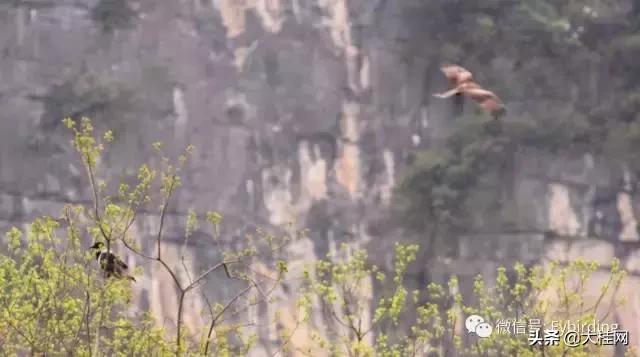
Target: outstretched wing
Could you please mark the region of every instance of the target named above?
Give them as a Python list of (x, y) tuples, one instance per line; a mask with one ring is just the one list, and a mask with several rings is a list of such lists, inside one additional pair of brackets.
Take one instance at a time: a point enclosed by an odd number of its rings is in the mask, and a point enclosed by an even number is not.
[(481, 88), (471, 88), (469, 89), (463, 90), (464, 94), (468, 95), (471, 99), (479, 103), (479, 104), (487, 100), (491, 100), (501, 104), (503, 102), (492, 92), (488, 90)]
[(473, 77), (471, 72), (460, 66), (456, 65), (442, 65), (440, 68), (449, 81), (452, 87), (457, 87), (463, 83), (472, 81)]
[(447, 92), (433, 94), (434, 97), (441, 98), (448, 98), (452, 96), (461, 92), (461, 89), (459, 88), (453, 88), (453, 89), (446, 91)]
[(492, 92), (482, 88), (471, 88), (463, 92), (477, 103), (483, 110), (495, 116), (499, 114), (504, 111), (504, 105), (500, 98)]

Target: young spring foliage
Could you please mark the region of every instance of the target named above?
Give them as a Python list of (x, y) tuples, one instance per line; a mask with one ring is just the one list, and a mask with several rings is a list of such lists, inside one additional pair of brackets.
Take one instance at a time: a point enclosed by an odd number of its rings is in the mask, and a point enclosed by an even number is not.
[[(116, 355), (145, 354), (162, 355), (172, 349), (171, 343), (165, 339), (163, 330), (157, 327), (152, 317), (145, 313), (131, 311), (128, 307), (131, 291), (129, 283), (119, 280), (105, 280), (95, 266), (94, 256), (87, 251), (80, 233), (72, 224), (82, 209), (66, 207), (64, 218), (57, 220), (47, 217), (35, 220), (24, 233), (14, 227), (6, 234), (9, 254), (0, 256), (0, 290), (4, 292), (0, 297), (0, 350), (7, 355), (20, 355), (24, 354), (60, 356), (67, 355), (85, 356), (94, 355), (97, 342), (105, 354)], [(66, 223), (68, 227), (61, 235), (60, 222)]]
[[(255, 327), (243, 320), (247, 310), (268, 300), (287, 272), (287, 261), (277, 257), (287, 244), (303, 233), (294, 231), (279, 237), (260, 230), (241, 241), (231, 242), (220, 234), (222, 215), (213, 211), (200, 214), (190, 208), (183, 223), (184, 233), (182, 243), (171, 246), (163, 242), (168, 208), (179, 187), (184, 166), (194, 148), (190, 146), (173, 161), (162, 150), (162, 144), (153, 145), (161, 157), (158, 167), (145, 163), (141, 164), (136, 177), (112, 185), (102, 165), (104, 152), (115, 137), (111, 131), (97, 136), (91, 120), (84, 118), (79, 122), (65, 118), (64, 123), (73, 133), (72, 143), (85, 167), (91, 203), (67, 205), (58, 219), (44, 217), (33, 222), (25, 233), (15, 228), (7, 233), (8, 255), (0, 257), (0, 286), (3, 292), (0, 325), (0, 352), (57, 355), (214, 355), (223, 356), (244, 355), (255, 343)], [(142, 311), (130, 303), (133, 285), (130, 281), (109, 278), (101, 272), (89, 247), (95, 241), (103, 242), (107, 250), (136, 256), (140, 265), (132, 274), (140, 276), (144, 266), (158, 265), (178, 293), (177, 305), (169, 308), (176, 312), (174, 323), (162, 323), (149, 311)], [(212, 250), (219, 251), (220, 260), (194, 263), (186, 253), (196, 231), (210, 230), (214, 239), (200, 244), (210, 244)], [(142, 213), (156, 210), (160, 221), (149, 244), (141, 244), (140, 237), (133, 236), (131, 228)], [(190, 311), (202, 315), (205, 322), (202, 326), (185, 325), (184, 316), (187, 312), (186, 297), (199, 294), (209, 307), (203, 311)], [(215, 271), (223, 272), (230, 283), (223, 295), (209, 296), (203, 288)], [(268, 279), (255, 274), (253, 268), (257, 264), (273, 272)], [(178, 258), (167, 258), (166, 249), (179, 250)], [(268, 316), (260, 316), (266, 325), (272, 322)], [(152, 249), (142, 249), (146, 245)]]
[[(221, 250), (222, 259), (201, 270), (191, 269), (184, 253), (196, 230), (211, 229), (216, 247), (222, 247), (226, 240), (220, 233), (222, 215), (213, 211), (202, 214), (188, 209), (184, 222), (184, 240), (178, 248), (181, 252), (179, 261), (168, 261), (163, 254), (163, 221), (172, 198), (181, 183), (180, 176), (191, 147), (174, 162), (164, 155), (160, 144), (153, 145), (161, 155), (160, 167), (142, 164), (134, 181), (112, 185), (100, 177), (102, 154), (113, 138), (112, 132), (96, 137), (92, 123), (87, 119), (80, 122), (65, 121), (74, 134), (73, 144), (85, 165), (89, 190), (94, 198), (90, 205), (67, 205), (58, 218), (41, 217), (22, 230), (13, 227), (6, 235), (6, 254), (0, 257), (0, 351), (9, 355), (96, 356), (107, 355), (242, 356), (254, 352), (258, 339), (254, 324), (275, 324), (281, 316), (260, 316), (258, 321), (248, 319), (247, 310), (260, 304), (272, 312), (271, 304), (278, 304), (271, 295), (290, 273), (284, 247), (304, 232), (279, 237), (259, 229), (237, 245), (241, 248)], [(294, 327), (276, 328), (279, 353), (292, 352), (297, 329), (311, 331), (311, 344), (301, 351), (307, 354), (369, 356), (417, 356), (432, 352), (441, 355), (579, 356), (597, 353), (593, 344), (571, 349), (564, 345), (531, 348), (523, 335), (494, 334), (490, 338), (472, 341), (463, 332), (464, 316), (477, 313), (494, 325), (498, 319), (514, 318), (589, 322), (606, 320), (608, 311), (621, 302), (613, 299), (624, 275), (616, 260), (595, 302), (586, 299), (589, 281), (598, 268), (596, 264), (576, 261), (567, 266), (552, 264), (528, 268), (518, 263), (512, 270), (498, 269), (495, 281), (489, 282), (478, 276), (473, 294), (463, 301), (456, 276), (444, 285), (432, 283), (426, 286), (410, 287), (408, 275), (419, 254), (419, 245), (397, 243), (392, 267), (389, 272), (371, 264), (366, 250), (345, 246), (336, 254), (309, 267), (302, 276), (304, 283), (298, 304), (303, 312)], [(87, 247), (94, 240), (102, 240), (113, 248), (122, 248), (150, 264), (157, 264), (169, 275), (179, 295), (175, 325), (162, 328), (152, 313), (131, 305), (132, 286), (128, 280), (105, 279)], [(139, 241), (129, 233), (140, 211), (158, 209), (161, 224), (155, 233), (151, 251), (141, 250)], [(231, 292), (228, 299), (209, 297), (198, 288), (207, 283), (209, 274), (217, 270), (224, 271), (228, 280), (241, 283), (239, 290)], [(204, 326), (184, 326), (184, 296), (200, 292), (207, 305)], [(272, 273), (268, 280), (253, 273), (259, 265)], [(320, 310), (327, 327), (320, 330), (314, 317)], [(139, 267), (134, 275), (142, 275)]]
[[(472, 296), (463, 297), (459, 291), (458, 279), (453, 275), (446, 285), (432, 283), (418, 289), (409, 289), (405, 283), (408, 266), (416, 260), (417, 245), (396, 244), (393, 268), (389, 277), (381, 269), (370, 263), (365, 250), (350, 251), (346, 245), (340, 252), (341, 259), (333, 258), (321, 261), (305, 272), (307, 285), (300, 302), (309, 316), (318, 303), (329, 327), (328, 331), (313, 330), (314, 344), (306, 353), (329, 353), (334, 356), (383, 356), (387, 357), (422, 356), (432, 353), (443, 356), (583, 356), (603, 353), (603, 347), (590, 343), (577, 347), (568, 347), (562, 342), (556, 346), (529, 346), (528, 334), (493, 333), (490, 338), (481, 339), (468, 336), (464, 326), (465, 318), (473, 314), (480, 315), (494, 327), (499, 320), (509, 319), (524, 322), (539, 318), (543, 323), (600, 323), (608, 321), (611, 310), (623, 302), (615, 294), (625, 275), (616, 261), (612, 264), (606, 282), (601, 286), (596, 300), (587, 299), (589, 282), (599, 268), (597, 264), (578, 260), (566, 266), (555, 263), (528, 268), (518, 263), (512, 269), (498, 268), (495, 281), (488, 281), (481, 276), (476, 277)], [(377, 281), (382, 293), (373, 294), (368, 290), (373, 280)], [(371, 319), (365, 319), (367, 310), (375, 311)]]

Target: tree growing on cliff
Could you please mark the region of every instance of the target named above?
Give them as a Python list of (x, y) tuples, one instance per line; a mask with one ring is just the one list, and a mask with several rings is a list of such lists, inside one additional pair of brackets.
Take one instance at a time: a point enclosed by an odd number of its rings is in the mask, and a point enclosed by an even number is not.
[[(635, 59), (640, 51), (640, 5), (635, 2), (621, 2), (611, 0), (569, 1), (535, 1), (517, 0), (506, 2), (421, 1), (410, 7), (405, 15), (407, 23), (415, 23), (416, 29), (409, 34), (409, 44), (401, 47), (418, 53), (404, 53), (417, 57), (434, 68), (427, 68), (427, 76), (441, 76), (436, 66), (443, 62), (455, 62), (475, 73), (479, 82), (495, 90), (510, 107), (510, 114), (504, 122), (503, 132), (493, 137), (471, 125), (457, 125), (475, 119), (467, 116), (453, 122), (455, 134), (447, 147), (431, 147), (417, 154), (417, 158), (407, 171), (406, 179), (400, 190), (404, 206), (401, 215), (413, 229), (428, 237), (445, 233), (432, 233), (450, 228), (472, 229), (472, 219), (463, 211), (499, 211), (494, 198), (500, 196), (491, 191), (491, 186), (509, 186), (508, 179), (513, 172), (497, 171), (503, 175), (495, 181), (486, 170), (496, 156), (484, 154), (487, 147), (505, 147), (497, 140), (508, 140), (509, 146), (503, 149), (503, 162), (509, 163), (508, 154), (520, 148), (531, 148), (552, 154), (556, 153), (601, 156), (610, 161), (623, 163), (636, 178), (640, 172), (640, 166), (635, 154), (640, 148), (640, 101), (638, 79), (640, 67)], [(428, 106), (433, 88), (427, 88), (423, 94)], [(503, 207), (501, 217), (509, 220), (509, 207)]]
[(111, 34), (116, 30), (121, 29), (128, 29), (132, 27), (138, 15), (127, 1), (121, 0), (100, 0), (91, 10), (91, 17), (94, 22), (99, 25), (101, 29), (104, 33)]

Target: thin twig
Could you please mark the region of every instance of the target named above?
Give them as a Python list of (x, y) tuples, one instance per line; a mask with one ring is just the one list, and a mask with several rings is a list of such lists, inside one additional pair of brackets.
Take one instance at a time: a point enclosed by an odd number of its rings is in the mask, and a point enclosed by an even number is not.
[(275, 357), (279, 352), (284, 351), (285, 346), (287, 346), (291, 341), (293, 337), (297, 331), (300, 325), (300, 321), (299, 316), (296, 316), (296, 324), (289, 335), (284, 341), (285, 342), (281, 343), (279, 348), (272, 354), (271, 353), (271, 357)]
[(230, 300), (227, 303), (216, 316), (212, 317), (212, 320), (210, 324), (207, 336), (207, 341), (205, 345), (203, 355), (207, 355), (209, 348), (211, 340), (211, 336), (218, 320), (232, 305), (232, 304), (249, 291), (251, 290), (252, 286), (250, 285), (241, 291), (237, 294)]
[(89, 155), (85, 153), (86, 165), (90, 182), (94, 198), (94, 212), (95, 218), (101, 233), (105, 240), (107, 244), (107, 251), (110, 251), (111, 236), (106, 233), (103, 226), (102, 221), (100, 214), (99, 202), (98, 189), (95, 183), (95, 177), (91, 163)]
[(89, 312), (90, 297), (89, 293), (85, 291), (85, 295), (86, 297), (84, 303), (82, 320), (78, 327), (78, 328), (73, 338), (72, 342), (72, 350), (74, 349), (79, 339), (80, 332), (82, 331), (83, 323), (85, 319)]
[(171, 183), (167, 191), (167, 193), (162, 206), (160, 218), (160, 222), (158, 231), (157, 236), (157, 259), (160, 260), (161, 258), (161, 244), (162, 236), (166, 214), (167, 209), (169, 205), (170, 200), (173, 193), (175, 183), (176, 175), (172, 175)]

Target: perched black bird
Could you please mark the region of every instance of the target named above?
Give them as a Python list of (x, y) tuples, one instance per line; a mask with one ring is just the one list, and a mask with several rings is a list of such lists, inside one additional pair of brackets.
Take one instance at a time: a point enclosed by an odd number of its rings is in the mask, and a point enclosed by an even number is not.
[(97, 242), (89, 248), (95, 251), (96, 260), (99, 264), (101, 269), (106, 273), (107, 278), (111, 277), (115, 277), (120, 279), (125, 278), (136, 282), (135, 278), (128, 274), (128, 267), (126, 263), (125, 263), (115, 255), (104, 248), (104, 242)]

